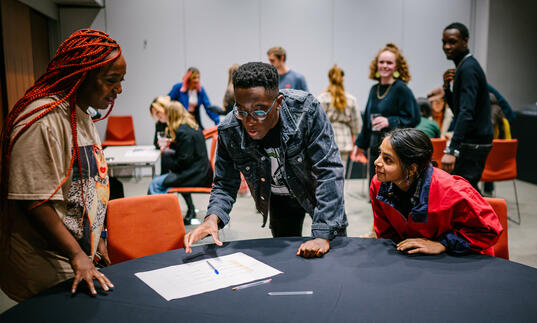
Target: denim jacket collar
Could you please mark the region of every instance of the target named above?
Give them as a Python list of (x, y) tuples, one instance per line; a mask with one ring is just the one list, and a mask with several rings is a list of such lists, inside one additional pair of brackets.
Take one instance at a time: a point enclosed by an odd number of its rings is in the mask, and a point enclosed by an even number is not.
[[(423, 223), (427, 222), (428, 206), (429, 194), (433, 171), (432, 165), (429, 166), (418, 180), (415, 193), (411, 199), (411, 202), (413, 206), (411, 212), (413, 222)], [(381, 201), (395, 208), (394, 190), (394, 186), (393, 182), (385, 182), (380, 185), (378, 194), (376, 195), (377, 200)]]

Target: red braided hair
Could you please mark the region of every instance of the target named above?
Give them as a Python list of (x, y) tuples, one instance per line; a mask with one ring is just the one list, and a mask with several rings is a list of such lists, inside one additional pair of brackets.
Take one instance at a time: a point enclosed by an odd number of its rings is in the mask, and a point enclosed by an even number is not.
[[(74, 33), (61, 44), (55, 56), (50, 62), (46, 71), (15, 105), (6, 118), (2, 132), (2, 141), (1, 146), (2, 152), (0, 194), (0, 232), (4, 241), (8, 243), (11, 230), (12, 219), (7, 210), (7, 200), (9, 177), (9, 166), (11, 154), (14, 145), (18, 139), (30, 126), (56, 108), (63, 102), (68, 101), (70, 105), (70, 123), (71, 121), (73, 151), (69, 168), (65, 177), (49, 197), (35, 206), (36, 207), (48, 201), (61, 187), (70, 176), (76, 158), (80, 170), (82, 203), (85, 213), (86, 207), (84, 199), (82, 169), (80, 154), (77, 137), (76, 109), (77, 91), (86, 78), (89, 71), (111, 63), (121, 55), (121, 47), (105, 33), (97, 30), (87, 29), (82, 29)], [(27, 105), (39, 98), (62, 94), (59, 100), (40, 106), (27, 113), (21, 115)], [(32, 116), (34, 117), (14, 135), (13, 131), (18, 122)], [(113, 107), (113, 102), (110, 108), (103, 119), (109, 115)], [(110, 58), (107, 57), (116, 50), (117, 54)]]

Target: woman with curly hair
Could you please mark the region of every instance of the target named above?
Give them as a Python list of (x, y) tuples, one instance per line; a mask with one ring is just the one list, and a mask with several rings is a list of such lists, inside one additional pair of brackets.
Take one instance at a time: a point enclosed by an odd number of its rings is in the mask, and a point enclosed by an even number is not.
[(348, 157), (353, 148), (353, 139), (357, 136), (359, 129), (361, 120), (358, 116), (356, 98), (345, 91), (343, 83), (344, 79), (344, 71), (338, 65), (334, 65), (329, 71), (328, 76), (330, 83), (326, 91), (320, 94), (317, 99), (319, 100), (325, 111), (334, 131), (335, 139), (339, 149), (341, 158), (345, 169)]
[(361, 132), (356, 139), (353, 154), (355, 158), (369, 148), (370, 152), (369, 161), (369, 181), (371, 182), (375, 169), (373, 162), (378, 158), (380, 143), (386, 132), (396, 128), (403, 128), (414, 127), (420, 122), (420, 111), (416, 99), (407, 84), (411, 78), (406, 61), (397, 46), (389, 42), (384, 48), (380, 50), (371, 63), (369, 78), (379, 82), (371, 87), (363, 119), (363, 124)]
[(76, 32), (63, 42), (45, 72), (15, 105), (6, 118), (2, 134), (1, 210), (0, 285), (3, 291), (14, 300), (21, 301), (63, 281), (75, 277), (70, 292), (75, 292), (80, 281), (85, 280), (92, 295), (97, 293), (93, 282), (95, 278), (106, 292), (113, 286), (109, 279), (94, 267), (93, 260), (98, 252), (108, 264), (106, 244), (101, 236), (109, 197), (108, 169), (97, 132), (87, 108), (104, 109), (110, 107), (109, 114), (116, 98), (122, 91), (121, 83), (126, 72), (126, 64), (119, 45), (104, 32), (84, 28)]

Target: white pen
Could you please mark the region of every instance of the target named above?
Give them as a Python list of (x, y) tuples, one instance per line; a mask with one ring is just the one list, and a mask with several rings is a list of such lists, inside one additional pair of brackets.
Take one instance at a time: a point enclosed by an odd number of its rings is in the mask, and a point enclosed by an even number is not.
[(268, 295), (273, 296), (281, 296), (298, 295), (312, 295), (313, 293), (313, 291), (289, 291), (287, 292), (268, 292)]
[(250, 287), (257, 286), (263, 284), (269, 283), (273, 280), (271, 279), (267, 279), (265, 280), (259, 281), (245, 284), (237, 286), (232, 288), (232, 290), (238, 290)]

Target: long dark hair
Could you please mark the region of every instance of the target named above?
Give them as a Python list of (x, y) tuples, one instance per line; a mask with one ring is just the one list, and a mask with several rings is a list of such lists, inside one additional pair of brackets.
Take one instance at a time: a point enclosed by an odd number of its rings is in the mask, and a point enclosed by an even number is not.
[(386, 134), (386, 138), (390, 140), (392, 147), (399, 158), (403, 172), (403, 173), (407, 172), (410, 166), (415, 163), (417, 166), (417, 176), (420, 177), (430, 164), (432, 159), (433, 147), (431, 141), (427, 135), (423, 132), (414, 128), (399, 128), (391, 131)]
[[(7, 244), (11, 229), (12, 221), (11, 216), (7, 210), (7, 199), (9, 184), (9, 172), (11, 153), (17, 140), (29, 127), (59, 106), (64, 101), (69, 102), (71, 107), (70, 115), (73, 149), (69, 168), (65, 176), (51, 195), (46, 199), (37, 204), (34, 208), (46, 202), (60, 189), (71, 173), (75, 160), (78, 164), (81, 178), (82, 178), (81, 156), (79, 150), (77, 135), (78, 131), (76, 114), (77, 92), (91, 70), (95, 70), (116, 60), (121, 54), (121, 49), (115, 40), (111, 39), (108, 34), (97, 30), (87, 29), (82, 29), (74, 33), (61, 44), (55, 56), (50, 62), (46, 71), (15, 105), (6, 118), (2, 132), (2, 139), (1, 146), (2, 152), (0, 194), (0, 230), (3, 244)], [(63, 95), (60, 99), (43, 105), (23, 114), (25, 107), (32, 102), (41, 98), (59, 94)], [(21, 121), (31, 116), (33, 118), (15, 132), (15, 127)], [(84, 200), (83, 184), (81, 179), (81, 195)], [(113, 102), (107, 114), (103, 118), (107, 117), (113, 107)], [(117, 52), (112, 57), (108, 57), (113, 51)]]

